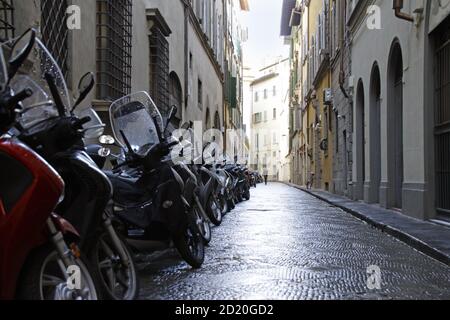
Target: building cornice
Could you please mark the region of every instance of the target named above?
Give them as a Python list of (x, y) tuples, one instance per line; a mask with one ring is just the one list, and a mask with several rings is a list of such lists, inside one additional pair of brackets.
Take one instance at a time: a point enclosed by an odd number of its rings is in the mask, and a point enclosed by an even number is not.
[(164, 18), (161, 14), (158, 8), (147, 8), (146, 11), (147, 20), (150, 21), (160, 29), (165, 37), (169, 37), (172, 32), (169, 26)]
[(273, 67), (281, 64), (285, 62), (290, 60), (290, 58), (284, 58), (282, 59), (277, 62), (273, 63), (270, 65), (264, 67), (259, 70), (259, 71), (263, 71), (269, 69)]
[(250, 85), (252, 87), (256, 85), (272, 79), (275, 78), (280, 75), (277, 73), (273, 73), (269, 74), (254, 80)]

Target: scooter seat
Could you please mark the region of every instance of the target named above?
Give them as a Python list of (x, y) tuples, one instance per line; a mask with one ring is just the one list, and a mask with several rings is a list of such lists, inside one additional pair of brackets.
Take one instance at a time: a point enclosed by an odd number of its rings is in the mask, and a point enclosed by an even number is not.
[(138, 185), (138, 179), (120, 176), (111, 172), (104, 172), (110, 180), (113, 186), (113, 201), (120, 205), (128, 208), (133, 207), (138, 207), (142, 206), (146, 204), (151, 200), (151, 196), (147, 193), (146, 189)]

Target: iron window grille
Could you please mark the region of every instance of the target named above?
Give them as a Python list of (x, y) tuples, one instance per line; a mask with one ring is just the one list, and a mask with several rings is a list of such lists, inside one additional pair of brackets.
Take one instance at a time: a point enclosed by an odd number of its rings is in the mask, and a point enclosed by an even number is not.
[(97, 83), (97, 97), (102, 100), (113, 101), (131, 93), (131, 72), (132, 68), (131, 64), (132, 44), (132, 0), (97, 0)]
[(13, 0), (0, 0), (0, 36), (1, 40), (6, 41), (4, 40), (10, 39), (14, 37), (15, 30), (14, 25), (14, 11)]
[(450, 18), (448, 18), (437, 32), (437, 42), (435, 75), (436, 79), (435, 84), (435, 99), (436, 103), (435, 110), (435, 143), (436, 187), (436, 204), (438, 214), (448, 219), (450, 218), (450, 199), (448, 195), (450, 194), (450, 153), (449, 149), (450, 143), (450, 53)]
[(53, 56), (60, 67), (65, 77), (68, 75), (68, 60), (69, 54), (68, 41), (69, 31), (67, 27), (67, 14), (68, 0), (62, 0), (58, 1), (50, 0), (41, 0), (41, 28), (42, 40)]
[(150, 48), (150, 93), (159, 110), (163, 116), (167, 116), (169, 112), (170, 95), (169, 76), (169, 44), (161, 29), (157, 28), (152, 28), (151, 34), (149, 38)]

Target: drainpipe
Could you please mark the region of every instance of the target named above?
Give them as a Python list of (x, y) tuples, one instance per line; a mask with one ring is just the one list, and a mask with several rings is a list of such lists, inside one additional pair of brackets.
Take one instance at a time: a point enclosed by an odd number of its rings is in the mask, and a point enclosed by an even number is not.
[[(339, 79), (339, 85), (342, 92), (345, 98), (348, 99), (350, 98), (344, 86), (345, 81), (344, 60), (345, 44), (346, 46), (345, 39), (345, 28), (343, 32), (340, 36), (342, 37), (341, 42), (342, 51), (341, 52), (340, 70)], [(340, 15), (341, 21), (344, 21), (346, 9), (346, 1), (344, 1), (344, 5), (342, 7), (341, 5)], [(344, 26), (342, 27), (344, 28), (346, 27)]]
[(190, 9), (189, 7), (190, 5), (188, 1), (189, 0), (183, 0), (184, 6), (184, 42), (185, 60), (185, 64), (184, 68), (185, 72), (184, 78), (185, 90), (184, 94), (185, 104), (185, 109), (186, 111), (188, 106), (189, 92), (189, 38), (188, 33)]
[(393, 0), (393, 8), (395, 11), (395, 16), (400, 19), (412, 22), (414, 22), (414, 17), (410, 15), (403, 12), (402, 11), (402, 10), (404, 6), (404, 1), (402, 0)]

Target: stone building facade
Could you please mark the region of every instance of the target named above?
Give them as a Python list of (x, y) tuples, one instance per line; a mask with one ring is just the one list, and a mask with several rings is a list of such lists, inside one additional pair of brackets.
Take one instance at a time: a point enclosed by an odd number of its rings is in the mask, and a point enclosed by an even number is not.
[(332, 118), (334, 129), (334, 147), (332, 152), (334, 153), (333, 170), (333, 188), (335, 193), (351, 197), (352, 193), (351, 182), (352, 184), (353, 162), (352, 150), (353, 132), (353, 97), (350, 87), (349, 82), (351, 74), (351, 48), (346, 25), (347, 18), (346, 1), (333, 0), (331, 4), (330, 21), (331, 62), (332, 80), (333, 108)]
[[(333, 110), (331, 126), (333, 141), (333, 184), (330, 191), (361, 201), (400, 211), (407, 216), (444, 223), (450, 223), (450, 203), (448, 195), (450, 188), (450, 128), (450, 80), (450, 7), (445, 2), (416, 0), (406, 1), (358, 0), (336, 1), (326, 0), (322, 3), (331, 5), (329, 19), (325, 21), (329, 28), (327, 35), (331, 45), (329, 69), (331, 73), (331, 94)], [(285, 0), (285, 4), (290, 13), (283, 17), (284, 36), (292, 37), (304, 23), (305, 16), (311, 17), (310, 6), (313, 1), (295, 1)], [(295, 47), (307, 47), (310, 52), (315, 39), (296, 37)], [(296, 145), (300, 140), (292, 139), (291, 151), (296, 155)], [(315, 168), (316, 178), (322, 181), (321, 170)], [(305, 125), (310, 126), (311, 116), (307, 112)], [(316, 144), (308, 144), (314, 157)], [(304, 184), (305, 180), (293, 177), (294, 182)], [(322, 184), (315, 184), (315, 188), (326, 189)]]
[[(62, 67), (70, 89), (76, 89), (79, 79), (85, 73), (92, 70), (96, 75), (97, 84), (88, 101), (94, 105), (106, 123), (109, 123), (108, 112), (110, 102), (135, 91), (148, 91), (164, 115), (173, 104), (178, 107), (176, 125), (186, 121), (201, 121), (204, 129), (216, 128), (225, 132), (225, 121), (224, 106), (226, 79), (226, 72), (229, 59), (242, 61), (242, 56), (230, 56), (226, 54), (226, 42), (229, 38), (227, 14), (229, 0), (97, 0), (93, 1), (75, 0), (54, 1), (50, 0), (2, 0), (0, 6), (0, 37), (7, 38), (18, 36), (31, 26), (41, 31), (43, 39)], [(80, 21), (80, 28), (69, 29), (66, 21), (75, 17)], [(247, 0), (237, 2), (243, 8), (248, 9)], [(237, 85), (242, 81), (242, 73), (236, 73)], [(240, 23), (237, 17), (232, 23)]]

